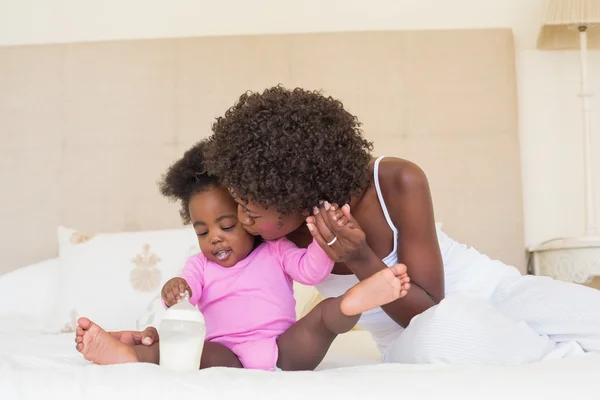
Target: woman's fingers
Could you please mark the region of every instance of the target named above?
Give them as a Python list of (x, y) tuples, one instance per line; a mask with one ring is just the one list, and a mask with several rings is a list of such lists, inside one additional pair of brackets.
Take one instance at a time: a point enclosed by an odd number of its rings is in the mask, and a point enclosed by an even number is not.
[(342, 213), (346, 217), (348, 221), (347, 226), (353, 229), (358, 227), (358, 224), (354, 218), (351, 213), (350, 206), (349, 204), (345, 204), (341, 209)]
[(327, 245), (327, 241), (323, 237), (321, 233), (318, 229), (314, 223), (307, 223), (307, 226), (311, 234), (319, 246), (325, 251), (329, 258), (336, 260), (337, 256), (333, 251), (330, 246)]
[(159, 336), (157, 330), (153, 327), (148, 327), (142, 332), (141, 337), (141, 343), (145, 345), (150, 345), (156, 342), (158, 342), (159, 338)]
[(312, 216), (307, 217), (306, 221), (313, 237), (332, 259), (339, 261), (347, 257), (356, 251), (364, 239), (364, 233), (360, 229), (352, 216), (348, 204), (341, 208), (337, 204), (324, 201), (318, 207), (314, 207)]
[[(336, 204), (331, 204), (324, 202), (320, 214), (323, 220), (323, 224), (327, 229), (328, 233), (324, 235), (325, 239), (328, 239), (328, 243), (331, 243), (335, 238), (340, 239), (344, 238), (344, 231), (340, 228), (345, 226), (348, 223), (347, 218), (343, 212), (339, 208)], [(332, 246), (334, 245), (332, 242)]]
[(144, 331), (140, 332), (140, 331), (131, 332), (134, 340), (135, 344), (151, 345), (159, 340), (158, 331), (153, 327), (147, 327)]
[(320, 208), (314, 207), (313, 212), (314, 216), (313, 217), (315, 221), (314, 224), (318, 230), (320, 234), (325, 241), (325, 243), (330, 243), (335, 237), (331, 230), (329, 219), (328, 210), (326, 210), (324, 204)]

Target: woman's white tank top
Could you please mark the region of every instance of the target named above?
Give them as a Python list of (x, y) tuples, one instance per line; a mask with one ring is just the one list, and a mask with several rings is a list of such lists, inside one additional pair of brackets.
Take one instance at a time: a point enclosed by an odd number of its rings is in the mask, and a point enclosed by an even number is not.
[[(474, 296), (479, 296), (489, 298), (501, 277), (509, 271), (519, 273), (515, 269), (493, 260), (473, 249), (455, 241), (438, 229), (438, 240), (444, 264), (445, 286), (445, 294), (458, 291)], [(402, 332), (403, 328), (397, 325), (380, 307), (363, 313), (358, 323), (360, 327), (371, 333), (379, 348), (382, 353)], [(394, 244), (392, 252), (382, 260), (385, 265), (389, 267), (398, 263), (398, 231), (391, 218), (382, 194), (379, 179), (379, 163), (385, 157), (381, 156), (374, 162), (374, 184), (380, 205), (388, 225), (393, 232)], [(322, 282), (316, 286), (319, 291), (325, 298), (342, 296), (346, 291), (359, 282), (355, 275), (338, 275), (332, 274)], [(407, 270), (410, 276), (410, 265)]]

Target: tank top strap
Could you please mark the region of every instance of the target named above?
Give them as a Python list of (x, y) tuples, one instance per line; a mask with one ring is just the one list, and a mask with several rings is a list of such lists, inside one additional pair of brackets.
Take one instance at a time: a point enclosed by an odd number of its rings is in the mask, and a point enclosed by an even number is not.
[(398, 261), (398, 256), (397, 252), (398, 246), (398, 231), (391, 218), (388, 209), (384, 200), (380, 185), (379, 178), (379, 165), (380, 161), (385, 157), (380, 155), (376, 160), (374, 164), (374, 184), (379, 202), (381, 208), (386, 220), (389, 227), (393, 233), (393, 249), (389, 255), (381, 260), (388, 266), (395, 265)]
[(374, 164), (374, 183), (380, 205), (390, 229), (397, 235), (397, 229), (394, 224), (389, 214), (389, 212), (383, 197), (380, 185), (379, 178), (379, 165), (380, 161), (385, 157), (380, 155), (376, 160)]

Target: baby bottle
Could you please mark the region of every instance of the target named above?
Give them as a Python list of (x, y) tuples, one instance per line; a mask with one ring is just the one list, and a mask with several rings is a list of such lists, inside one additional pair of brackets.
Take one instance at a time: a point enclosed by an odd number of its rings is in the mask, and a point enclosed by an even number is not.
[(185, 297), (178, 303), (167, 309), (161, 322), (159, 332), (160, 336), (159, 341), (159, 365), (172, 370), (184, 371), (189, 370), (198, 370), (199, 368), (206, 332), (206, 328), (203, 316), (199, 310), (189, 302), (189, 293), (186, 292)]

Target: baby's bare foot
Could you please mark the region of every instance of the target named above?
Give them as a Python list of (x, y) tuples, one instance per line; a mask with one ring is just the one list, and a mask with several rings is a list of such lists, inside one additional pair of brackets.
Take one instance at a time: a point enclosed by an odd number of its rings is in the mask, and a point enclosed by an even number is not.
[(405, 265), (401, 264), (396, 265), (382, 270), (357, 284), (348, 290), (344, 296), (340, 305), (342, 313), (349, 316), (357, 315), (383, 305), (387, 304), (405, 296), (410, 287), (410, 279), (407, 274), (407, 269)]
[(138, 361), (137, 355), (133, 348), (123, 343), (94, 323), (85, 317), (78, 320), (78, 325), (76, 333), (76, 349), (83, 354), (84, 358), (97, 364), (104, 365), (134, 362)]

